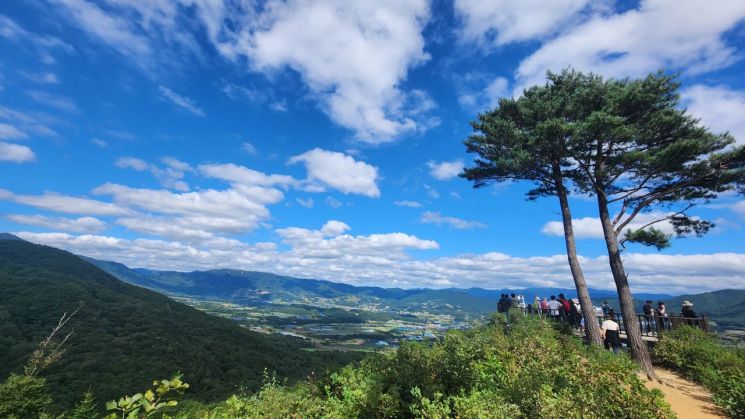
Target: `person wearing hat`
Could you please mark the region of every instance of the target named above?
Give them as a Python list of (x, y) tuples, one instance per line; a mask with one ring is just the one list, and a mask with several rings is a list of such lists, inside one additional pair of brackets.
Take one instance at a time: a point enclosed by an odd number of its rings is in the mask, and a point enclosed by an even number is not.
[[(689, 301), (685, 300), (682, 304), (682, 316), (686, 319), (694, 319), (698, 318), (697, 314), (695, 312), (692, 307), (693, 307), (693, 303)], [(690, 325), (694, 325), (694, 322), (690, 320), (685, 321)]]
[(539, 296), (535, 296), (532, 306), (532, 312), (535, 313), (540, 313), (541, 306), (540, 302), (540, 298)]

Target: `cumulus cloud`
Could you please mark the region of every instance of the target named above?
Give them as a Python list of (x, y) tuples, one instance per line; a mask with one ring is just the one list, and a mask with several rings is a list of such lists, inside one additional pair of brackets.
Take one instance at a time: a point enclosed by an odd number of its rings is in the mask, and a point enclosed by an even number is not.
[(352, 228), (350, 226), (343, 222), (335, 220), (330, 220), (322, 226), (321, 230), (320, 230), (323, 235), (332, 237), (337, 236)]
[(454, 7), (457, 15), (462, 21), (461, 36), (466, 41), (497, 45), (543, 38), (559, 31), (561, 27), (577, 16), (590, 2), (589, 0), (556, 0), (548, 2), (540, 0), (524, 0), (520, 1), (502, 0), (456, 0)]
[(319, 98), (325, 110), (335, 122), (354, 131), (359, 140), (372, 143), (388, 142), (405, 133), (418, 131), (423, 125), (415, 111), (421, 108), (422, 98), (401, 89), (399, 85), (405, 79), (409, 69), (429, 59), (425, 52), (422, 31), (429, 18), (429, 6), (425, 0), (406, 1), (350, 2), (336, 0), (318, 1), (293, 0), (288, 2), (270, 1), (252, 28), (242, 28), (233, 41), (222, 43), (219, 49), (229, 56), (246, 56), (252, 68), (258, 71), (269, 72), (288, 67), (299, 73), (312, 92)]
[(17, 163), (21, 163), (34, 161), (36, 158), (35, 154), (31, 148), (27, 146), (0, 141), (0, 161), (3, 161)]
[(246, 167), (229, 163), (227, 164), (204, 164), (198, 166), (199, 172), (205, 176), (213, 178), (220, 179), (236, 184), (251, 186), (291, 186), (298, 182), (290, 176), (273, 174), (269, 175), (263, 173)]
[(462, 171), (465, 165), (462, 160), (459, 160), (438, 162), (431, 160), (426, 163), (430, 170), (430, 175), (436, 179), (441, 180), (447, 180), (458, 176)]
[(161, 85), (159, 88), (159, 92), (162, 98), (163, 98), (175, 105), (179, 108), (199, 117), (204, 117), (206, 114), (201, 108), (197, 106), (193, 100), (187, 97), (178, 94), (173, 91), (167, 87)]
[[(599, 218), (589, 217), (582, 217), (584, 218), (574, 219), (572, 221), (575, 238), (581, 239), (586, 238), (603, 239), (604, 237), (601, 223)], [(638, 229), (649, 223), (670, 215), (665, 213), (656, 212), (639, 214), (621, 233), (622, 236), (626, 230), (631, 230)], [(542, 227), (541, 232), (546, 235), (564, 237), (563, 223), (559, 221), (549, 221)], [(670, 221), (664, 221), (653, 225), (666, 234), (674, 234), (674, 229)]]
[(41, 227), (52, 229), (80, 233), (98, 233), (106, 229), (106, 223), (96, 218), (87, 216), (77, 218), (55, 217), (40, 215), (10, 214), (6, 218), (16, 223)]
[(695, 85), (683, 90), (681, 94), (684, 103), (691, 114), (701, 119), (703, 124), (715, 132), (720, 133), (728, 130), (740, 145), (745, 144), (745, 118), (741, 117), (745, 114), (745, 92), (731, 89), (724, 86), (715, 86)]
[[(281, 251), (272, 243), (247, 244), (236, 240), (216, 238), (192, 245), (174, 241), (144, 239), (128, 240), (109, 236), (19, 232), (13, 233), (24, 239), (65, 249), (82, 255), (121, 262), (134, 267), (186, 271), (196, 269), (227, 268), (266, 271), (306, 278), (326, 279), (358, 285), (414, 287), (457, 287), (516, 288), (534, 286), (572, 288), (573, 283), (564, 254), (530, 257), (517, 257), (501, 253), (466, 254), (422, 260), (413, 259), (406, 254), (407, 249), (429, 250), (438, 248), (437, 243), (401, 233), (361, 236), (341, 235), (327, 238), (321, 231), (298, 228), (276, 230), (289, 250)], [(729, 288), (742, 288), (745, 283), (745, 253), (725, 253), (689, 255), (641, 254), (630, 253), (624, 256), (632, 290), (636, 292), (692, 293)], [(614, 285), (606, 256), (590, 258), (579, 256), (590, 288), (613, 289)]]
[(144, 171), (149, 168), (149, 164), (143, 160), (137, 158), (129, 157), (120, 157), (115, 163), (117, 167), (122, 168), (129, 168), (138, 171)]
[(240, 190), (232, 189), (221, 190), (207, 189), (196, 192), (175, 193), (167, 190), (160, 190), (136, 188), (111, 183), (107, 183), (94, 189), (93, 194), (111, 196), (116, 204), (130, 208), (135, 208), (154, 213), (166, 214), (172, 216), (179, 216), (196, 226), (205, 225), (212, 228), (234, 230), (238, 229), (247, 230), (256, 226), (261, 221), (269, 217), (269, 212), (265, 205), (278, 203), (284, 197), (279, 190), (256, 187), (245, 187)]
[[(434, 103), (426, 93), (401, 87), (411, 69), (427, 61), (430, 57), (424, 50), (425, 41), (422, 33), (431, 16), (427, 0), (365, 2), (292, 0), (288, 1), (271, 0), (260, 5), (249, 2), (195, 2), (188, 0), (168, 2), (127, 2), (104, 0), (104, 8), (83, 0), (57, 0), (60, 13), (94, 38), (116, 50), (149, 73), (155, 67), (184, 61), (182, 51), (201, 58), (202, 53), (193, 32), (194, 28), (203, 28), (208, 41), (219, 54), (238, 63), (248, 63), (251, 70), (269, 75), (288, 68), (299, 75), (323, 109), (334, 122), (353, 131), (358, 140), (375, 144), (394, 140), (404, 134), (422, 132), (437, 123), (427, 112)], [(191, 101), (168, 90), (161, 89), (161, 94), (196, 115), (203, 113)], [(275, 100), (272, 109), (282, 110), (286, 105)]]
[(719, 69), (732, 63), (736, 58), (735, 48), (725, 42), (724, 35), (745, 17), (745, 2), (718, 0), (703, 2), (696, 0), (642, 0), (638, 7), (621, 13), (599, 14), (579, 25), (568, 28), (557, 37), (545, 43), (535, 52), (521, 62), (515, 74), (519, 84), (516, 91), (520, 92), (523, 87), (540, 83), (544, 80), (546, 69), (557, 71), (569, 66), (586, 71), (593, 71), (612, 77), (638, 76), (660, 68), (681, 69), (692, 74)]
[(440, 212), (426, 211), (422, 213), (419, 221), (422, 223), (431, 224), (435, 224), (439, 226), (446, 225), (456, 229), (463, 229), (486, 228), (486, 224), (476, 221), (471, 221), (449, 216), (443, 216)]
[(345, 194), (359, 194), (375, 198), (380, 197), (380, 191), (377, 185), (378, 175), (377, 167), (361, 161), (357, 161), (352, 157), (343, 153), (324, 150), (316, 148), (300, 155), (294, 156), (289, 161), (290, 165), (301, 162), (305, 165), (308, 174), (307, 181), (313, 184), (318, 184), (336, 189)]

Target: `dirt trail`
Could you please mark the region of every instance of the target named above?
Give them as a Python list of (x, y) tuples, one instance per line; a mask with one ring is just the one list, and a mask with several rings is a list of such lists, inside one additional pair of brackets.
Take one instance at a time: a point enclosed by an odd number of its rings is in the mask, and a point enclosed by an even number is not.
[(679, 419), (720, 418), (728, 418), (714, 404), (711, 399), (711, 394), (706, 389), (699, 385), (683, 378), (676, 373), (671, 371), (655, 367), (655, 371), (665, 384), (661, 384), (655, 381), (649, 381), (643, 378), (648, 388), (655, 388), (662, 391), (667, 401)]

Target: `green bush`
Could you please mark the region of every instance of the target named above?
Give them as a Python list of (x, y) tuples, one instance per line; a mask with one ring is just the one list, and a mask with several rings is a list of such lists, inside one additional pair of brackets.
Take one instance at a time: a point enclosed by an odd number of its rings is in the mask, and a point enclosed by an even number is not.
[(680, 372), (685, 377), (701, 384), (712, 392), (714, 402), (725, 410), (731, 417), (745, 417), (745, 350), (724, 346), (718, 343), (714, 336), (696, 328), (688, 327), (683, 327), (664, 335), (657, 344), (653, 353), (654, 360), (658, 363)]
[(45, 378), (27, 375), (21, 375), (12, 373), (4, 382), (0, 384), (0, 418), (26, 418), (39, 417), (51, 402), (51, 399), (46, 390)]
[(491, 325), (465, 332), (453, 331), (440, 341), (431, 345), (410, 343), (389, 354), (377, 354), (366, 359), (357, 366), (349, 366), (320, 381), (289, 388), (269, 379), (258, 394), (232, 396), (224, 405), (212, 410), (210, 417), (301, 417), (305, 418), (388, 417), (445, 418), (453, 417), (494, 418), (529, 417), (555, 417), (559, 412), (562, 417), (600, 417), (669, 418), (674, 417), (659, 391), (647, 389), (636, 375), (637, 366), (625, 356), (617, 356), (604, 350), (585, 346), (576, 338), (559, 334), (550, 323), (538, 319), (515, 317), (508, 327), (499, 319)]

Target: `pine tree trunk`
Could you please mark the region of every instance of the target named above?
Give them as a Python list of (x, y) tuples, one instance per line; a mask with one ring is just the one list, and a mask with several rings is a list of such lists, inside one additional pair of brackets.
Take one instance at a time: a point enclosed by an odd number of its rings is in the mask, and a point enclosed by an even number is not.
[(632, 358), (637, 361), (640, 366), (650, 380), (657, 379), (646, 344), (642, 339), (641, 330), (638, 322), (628, 281), (624, 268), (618, 243), (618, 239), (611, 221), (606, 198), (602, 191), (596, 191), (600, 217), (608, 252), (610, 266), (618, 294), (629, 347), (631, 351)]
[(578, 258), (573, 230), (572, 217), (567, 197), (567, 193), (559, 167), (554, 167), (555, 180), (561, 209), (568, 262), (573, 277), (581, 308), (582, 314), (585, 320), (585, 330), (588, 343), (599, 346), (603, 345), (599, 326), (596, 317), (587, 285)]

